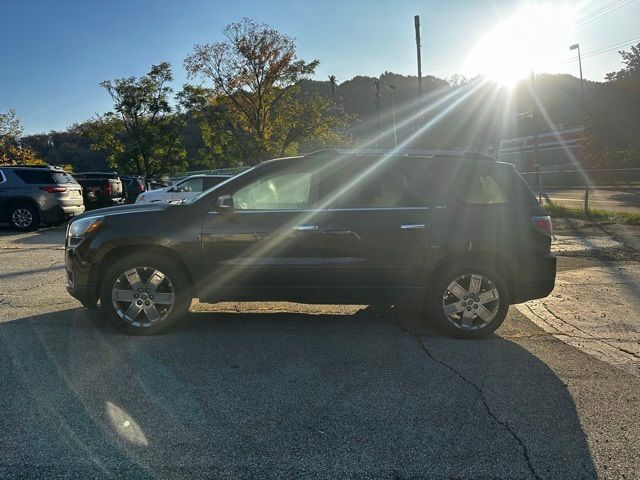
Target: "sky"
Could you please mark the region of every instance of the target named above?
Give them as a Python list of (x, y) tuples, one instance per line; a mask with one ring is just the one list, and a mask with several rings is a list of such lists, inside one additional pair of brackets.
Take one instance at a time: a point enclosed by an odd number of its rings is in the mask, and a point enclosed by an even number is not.
[[(506, 56), (508, 73), (515, 74), (511, 65), (528, 66), (519, 33), (526, 30), (544, 40), (546, 64), (537, 66), (541, 72), (578, 74), (578, 64), (568, 45), (580, 42), (585, 79), (601, 81), (606, 73), (622, 67), (617, 49), (592, 56), (587, 55), (609, 46), (640, 38), (640, 0), (420, 0), (325, 0), (321, 1), (293, 0), (207, 0), (75, 0), (0, 0), (0, 35), (4, 47), (0, 61), (0, 111), (15, 108), (27, 134), (66, 129), (71, 124), (111, 110), (110, 98), (98, 85), (101, 80), (143, 75), (153, 65), (167, 60), (173, 66), (176, 89), (188, 81), (182, 63), (195, 44), (222, 41), (224, 26), (245, 16), (268, 24), (296, 39), (299, 56), (306, 60), (317, 59), (321, 62), (314, 78), (323, 80), (333, 73), (340, 83), (357, 75), (377, 76), (386, 71), (416, 75), (416, 60), (413, 15), (421, 15), (423, 74), (445, 78), (457, 73), (469, 76), (501, 71), (505, 65), (495, 66), (497, 50), (500, 63)], [(530, 14), (532, 9), (547, 16), (542, 19)]]

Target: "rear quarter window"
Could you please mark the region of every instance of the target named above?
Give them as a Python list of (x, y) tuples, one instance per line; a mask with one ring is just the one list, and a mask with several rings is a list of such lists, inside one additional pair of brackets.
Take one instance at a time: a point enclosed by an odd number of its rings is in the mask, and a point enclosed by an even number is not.
[(77, 183), (75, 179), (70, 175), (66, 173), (58, 172), (52, 174), (53, 177), (56, 183), (60, 184), (73, 183)]
[(474, 205), (499, 205), (510, 204), (516, 206), (530, 206), (538, 204), (535, 197), (529, 188), (513, 167), (506, 165), (488, 165), (480, 164), (460, 165), (443, 173), (443, 184), (453, 197), (467, 204)]
[(14, 173), (24, 182), (28, 184), (49, 184), (56, 183), (53, 178), (51, 171), (33, 170), (15, 170)]

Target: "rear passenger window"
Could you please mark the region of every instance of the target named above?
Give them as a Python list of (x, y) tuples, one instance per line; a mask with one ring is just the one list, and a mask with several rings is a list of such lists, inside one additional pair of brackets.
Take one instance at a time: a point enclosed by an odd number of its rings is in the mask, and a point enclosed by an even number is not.
[(510, 167), (495, 166), (482, 164), (452, 164), (446, 169), (444, 162), (441, 167), (442, 182), (446, 192), (468, 204), (483, 205), (508, 204), (506, 203), (523, 204), (522, 200), (516, 195), (518, 187), (517, 183), (522, 181)]
[(355, 161), (347, 167), (341, 170), (337, 176), (329, 181), (328, 197), (337, 197), (337, 207), (345, 209), (354, 208), (396, 208), (427, 207), (430, 203), (430, 178), (424, 174), (428, 171), (424, 159), (412, 159), (396, 157), (383, 160), (374, 158), (370, 159)]
[(14, 171), (17, 176), (23, 181), (29, 184), (48, 184), (55, 183), (52, 176), (51, 172), (38, 170), (20, 170), (18, 169)]

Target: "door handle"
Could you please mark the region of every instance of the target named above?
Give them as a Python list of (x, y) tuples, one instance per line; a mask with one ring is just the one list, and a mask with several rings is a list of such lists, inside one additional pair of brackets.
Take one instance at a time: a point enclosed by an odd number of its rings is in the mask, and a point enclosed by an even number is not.
[(403, 230), (415, 230), (424, 229), (427, 227), (423, 224), (404, 224), (399, 227)]
[(296, 231), (305, 232), (312, 231), (316, 231), (320, 228), (316, 225), (298, 225), (294, 227), (295, 232)]

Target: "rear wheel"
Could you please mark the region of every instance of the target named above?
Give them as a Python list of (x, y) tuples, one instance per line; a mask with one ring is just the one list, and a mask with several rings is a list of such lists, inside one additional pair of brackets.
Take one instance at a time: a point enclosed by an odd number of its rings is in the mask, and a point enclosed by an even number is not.
[(9, 222), (13, 228), (19, 231), (30, 231), (38, 228), (40, 221), (38, 211), (34, 206), (27, 204), (20, 204), (14, 206), (9, 209)]
[(429, 310), (438, 327), (454, 336), (462, 338), (480, 338), (491, 334), (501, 325), (507, 314), (509, 303), (508, 291), (501, 276), (493, 271), (483, 267), (470, 266), (451, 269), (437, 279), (432, 286), (429, 297)]
[(187, 277), (180, 267), (171, 262), (153, 255), (145, 254), (136, 254), (122, 259), (109, 268), (102, 284), (101, 299), (102, 310), (112, 322), (130, 334), (149, 335), (159, 333), (166, 330), (182, 319), (187, 312), (191, 301), (191, 294)]

